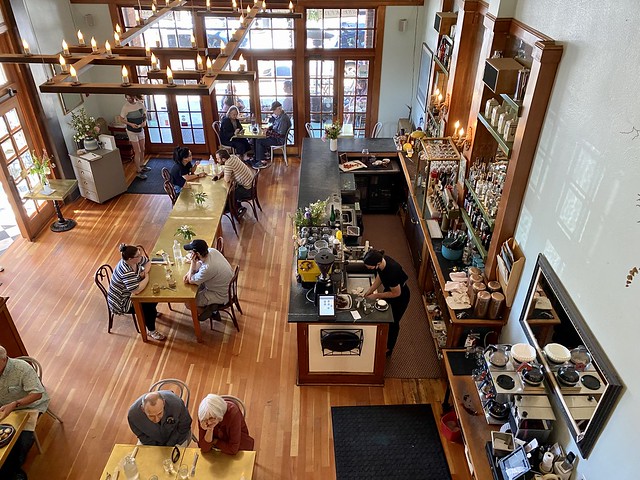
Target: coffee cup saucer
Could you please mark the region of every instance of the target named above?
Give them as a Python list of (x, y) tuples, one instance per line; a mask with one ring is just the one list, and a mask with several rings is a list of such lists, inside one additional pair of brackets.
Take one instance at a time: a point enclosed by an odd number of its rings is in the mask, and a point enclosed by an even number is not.
[(380, 307), (376, 302), (375, 306), (376, 310), (383, 312), (387, 310), (389, 308), (389, 304), (387, 303), (384, 307)]

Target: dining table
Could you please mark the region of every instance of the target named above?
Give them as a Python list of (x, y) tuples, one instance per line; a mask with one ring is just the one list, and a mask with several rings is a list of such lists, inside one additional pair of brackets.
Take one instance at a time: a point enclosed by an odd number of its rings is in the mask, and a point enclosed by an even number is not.
[[(184, 303), (190, 308), (196, 337), (199, 343), (203, 340), (198, 315), (196, 301), (197, 286), (184, 283), (183, 278), (190, 267), (190, 262), (173, 259), (173, 246), (175, 239), (182, 243), (189, 243), (183, 238), (176, 235), (178, 228), (187, 224), (195, 234), (194, 238), (205, 240), (210, 246), (214, 245), (216, 237), (221, 235), (220, 224), (224, 212), (227, 199), (228, 187), (224, 180), (213, 181), (214, 165), (201, 163), (196, 171), (202, 171), (208, 175), (193, 181), (189, 181), (181, 191), (178, 198), (169, 215), (150, 254), (152, 261), (147, 264), (149, 281), (144, 290), (131, 296), (143, 342), (148, 342), (141, 303)], [(163, 253), (169, 254), (170, 264), (156, 263), (156, 258), (161, 258)], [(197, 203), (195, 193), (205, 193), (204, 203)], [(169, 285), (168, 270), (170, 270), (176, 286)], [(183, 256), (189, 253), (182, 250)]]
[(241, 138), (250, 139), (248, 140), (254, 139), (253, 140), (257, 139), (266, 138), (266, 134), (265, 132), (269, 125), (264, 125), (256, 131), (254, 132), (251, 124), (242, 124), (243, 130), (242, 132), (234, 135), (231, 139)]
[[(163, 464), (165, 460), (171, 459), (174, 447), (137, 445), (129, 444), (115, 444), (100, 477), (103, 480), (110, 479), (115, 480), (117, 475), (119, 480), (126, 480), (123, 470), (123, 461), (125, 457), (134, 453), (140, 480), (146, 480), (155, 475), (159, 480), (180, 479), (178, 473), (182, 467), (186, 467), (190, 478), (198, 480), (252, 480), (256, 455), (256, 451), (240, 451), (235, 455), (228, 455), (218, 451), (213, 451), (202, 454), (198, 447), (179, 447), (180, 455), (176, 462), (172, 462), (173, 473), (166, 473)], [(190, 476), (197, 453), (194, 476)]]
[(41, 184), (36, 185), (33, 189), (26, 193), (24, 197), (35, 200), (43, 200), (52, 201), (57, 216), (57, 220), (53, 222), (50, 228), (53, 232), (64, 232), (72, 229), (77, 225), (76, 221), (72, 219), (64, 218), (61, 209), (60, 204), (78, 185), (78, 180), (58, 179), (48, 179), (50, 190), (46, 194)]
[(23, 410), (13, 410), (7, 417), (0, 421), (0, 424), (7, 424), (12, 426), (15, 430), (15, 432), (8, 443), (4, 446), (0, 448), (0, 467), (3, 465), (16, 442), (18, 438), (24, 429), (29, 419), (30, 412)]

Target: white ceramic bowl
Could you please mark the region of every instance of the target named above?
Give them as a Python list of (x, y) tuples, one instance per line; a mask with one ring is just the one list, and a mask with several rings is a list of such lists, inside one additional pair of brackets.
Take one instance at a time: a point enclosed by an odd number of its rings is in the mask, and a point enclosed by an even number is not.
[(512, 346), (511, 351), (511, 356), (517, 361), (521, 363), (524, 362), (531, 362), (536, 359), (536, 353), (534, 347), (528, 344), (521, 343), (517, 343)]
[(544, 352), (551, 361), (558, 364), (566, 362), (570, 360), (571, 356), (570, 351), (564, 346), (560, 344), (556, 343), (548, 343), (544, 348)]
[(382, 299), (378, 299), (377, 302), (378, 309), (379, 308), (385, 308), (387, 306), (387, 302), (386, 301)]

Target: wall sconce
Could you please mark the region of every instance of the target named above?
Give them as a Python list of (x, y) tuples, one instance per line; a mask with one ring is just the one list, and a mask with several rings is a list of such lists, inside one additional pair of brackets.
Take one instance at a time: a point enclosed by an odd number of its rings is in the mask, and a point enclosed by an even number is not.
[(460, 122), (456, 122), (455, 126), (454, 136), (453, 134), (452, 139), (455, 143), (459, 150), (466, 151), (470, 148), (472, 140), (472, 127), (468, 127), (466, 135), (463, 128), (458, 128)]
[(398, 29), (401, 33), (402, 32), (406, 31), (407, 27), (408, 21), (407, 19), (401, 19), (399, 20)]

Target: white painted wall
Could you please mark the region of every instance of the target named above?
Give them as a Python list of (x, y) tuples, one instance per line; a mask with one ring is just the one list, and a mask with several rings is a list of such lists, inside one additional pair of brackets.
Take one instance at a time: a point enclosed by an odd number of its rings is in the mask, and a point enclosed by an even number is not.
[[(629, 479), (637, 478), (640, 464), (636, 441), (640, 426), (638, 399), (640, 392), (640, 377), (637, 372), (640, 294), (640, 277), (629, 288), (625, 288), (626, 274), (631, 267), (640, 265), (638, 246), (640, 239), (640, 211), (638, 207), (640, 139), (625, 133), (640, 126), (640, 99), (637, 94), (640, 34), (640, 11), (636, 0), (612, 2), (539, 0), (518, 2), (515, 15), (517, 19), (564, 44), (564, 51), (532, 171), (516, 234), (527, 260), (510, 321), (505, 333), (506, 341), (522, 338), (522, 331), (517, 321), (537, 255), (540, 251), (546, 255), (598, 341), (606, 352), (627, 388), (587, 461), (581, 459), (578, 470), (590, 480), (610, 478)], [(577, 452), (565, 433), (565, 444)]]

